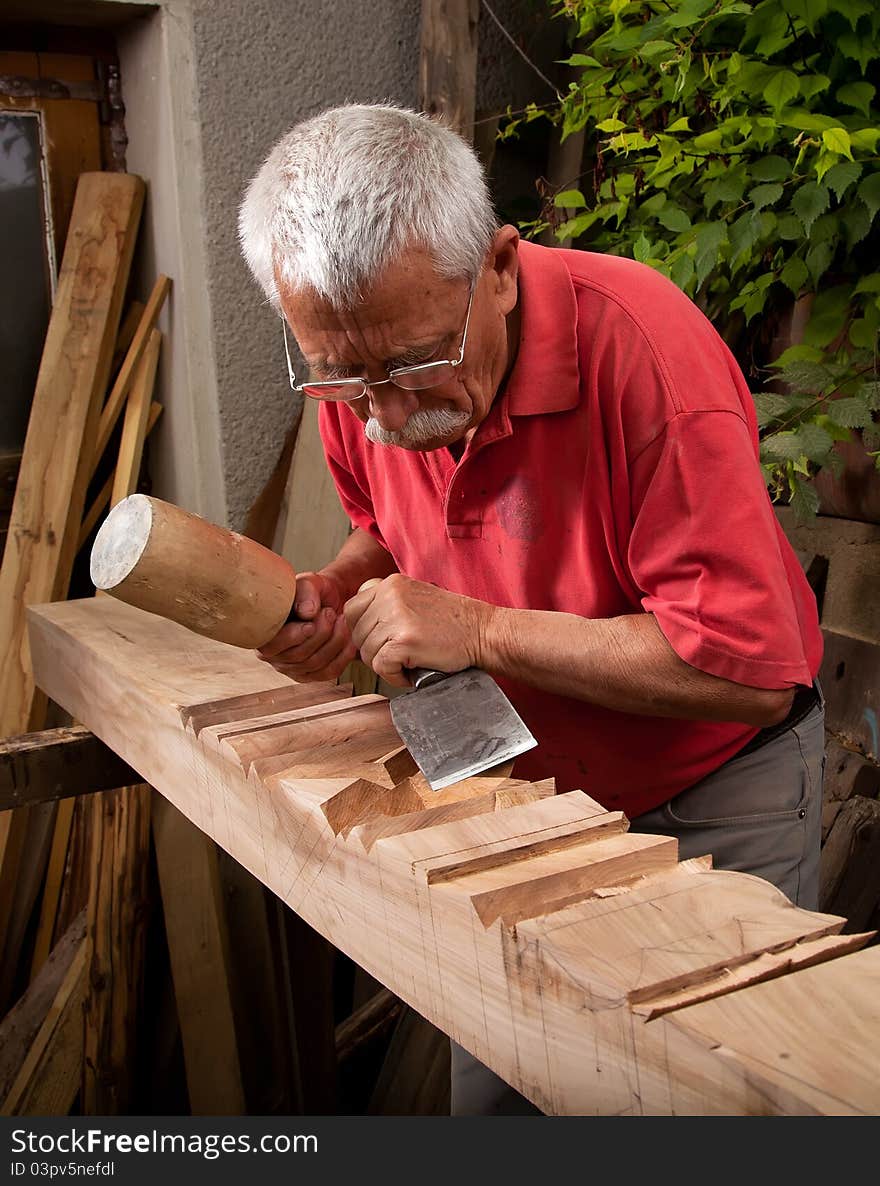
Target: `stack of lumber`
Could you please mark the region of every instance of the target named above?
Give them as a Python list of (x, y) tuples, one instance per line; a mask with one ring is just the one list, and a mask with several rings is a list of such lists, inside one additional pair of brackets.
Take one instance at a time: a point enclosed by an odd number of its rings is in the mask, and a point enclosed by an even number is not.
[(30, 612), (35, 675), (44, 688), (303, 918), (397, 996), (489, 1065), (546, 1112), (560, 1114), (875, 1114), (880, 1104), (880, 947), (863, 947), (871, 935), (841, 935), (844, 918), (798, 909), (774, 887), (755, 876), (714, 870), (707, 858), (679, 863), (675, 839), (629, 833), (626, 819), (577, 791), (554, 796), (553, 787), (498, 776), (466, 780), (441, 793), (429, 792), (401, 752), (384, 696), (345, 697), (335, 685), (291, 685), (252, 656), (105, 597), (45, 606)]
[[(24, 992), (19, 1008), (2, 1021), (2, 1034), (34, 1032), (34, 1044), (11, 1069), (2, 1109), (68, 1111), (80, 1089), (83, 1072), (82, 1006), (91, 1019), (85, 1030), (98, 1064), (127, 1054), (127, 1022), (109, 1019), (107, 978), (101, 974), (102, 937), (113, 927), (131, 965), (113, 981), (134, 993), (140, 977), (140, 941), (129, 910), (143, 896), (146, 865), (145, 792), (142, 788), (100, 800), (103, 817), (93, 818), (94, 804), (44, 793), (30, 795), (28, 785), (7, 776), (35, 769), (21, 754), (30, 745), (59, 785), (70, 786), (69, 770), (61, 772), (76, 751), (86, 792), (90, 774), (98, 777), (94, 739), (77, 726), (37, 735), (61, 715), (34, 683), (26, 626), (27, 606), (66, 598), (77, 556), (106, 508), (137, 489), (145, 440), (162, 410), (152, 397), (162, 339), (156, 323), (171, 282), (160, 276), (145, 306), (133, 301), (123, 314), (144, 197), (143, 180), (123, 173), (83, 173), (79, 179), (58, 284), (37, 380), (0, 576), (0, 652), (4, 675), (0, 691), (0, 734), (7, 777), (19, 791), (0, 814), (0, 1017)], [(108, 844), (120, 850), (111, 860)]]

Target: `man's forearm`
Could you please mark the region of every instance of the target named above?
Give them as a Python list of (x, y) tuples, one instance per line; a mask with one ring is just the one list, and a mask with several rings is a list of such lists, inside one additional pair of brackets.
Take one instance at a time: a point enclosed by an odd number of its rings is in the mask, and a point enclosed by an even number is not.
[(619, 711), (678, 718), (739, 721), (763, 727), (785, 718), (793, 693), (748, 687), (700, 671), (678, 658), (651, 614), (630, 615), (609, 619), (584, 619), (568, 613), (492, 608), (481, 632), (480, 664), (493, 675), (511, 677), (547, 692), (587, 700)]
[(354, 595), (365, 581), (374, 577), (383, 578), (398, 570), (389, 552), (371, 536), (360, 528), (355, 528), (333, 561), (322, 569), (321, 573), (335, 580), (343, 591), (343, 599), (347, 600)]

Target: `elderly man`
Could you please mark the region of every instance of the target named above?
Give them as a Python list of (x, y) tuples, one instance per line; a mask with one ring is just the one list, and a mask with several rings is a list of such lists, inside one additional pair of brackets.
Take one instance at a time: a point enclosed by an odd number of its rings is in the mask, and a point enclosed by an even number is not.
[[(291, 387), (320, 403), (320, 427), (328, 465), (354, 529), (338, 556), (322, 571), (299, 576), (294, 621), (263, 649), (264, 657), (297, 680), (335, 678), (356, 653), (390, 684), (406, 684), (405, 669), (418, 666), (454, 671), (475, 664), (498, 679), (540, 744), (515, 764), (518, 778), (555, 777), (558, 791), (581, 788), (608, 808), (624, 810), (634, 830), (678, 835), (681, 857), (711, 853), (716, 866), (759, 874), (804, 907), (816, 907), (824, 739), (822, 699), (815, 682), (822, 646), (814, 598), (772, 511), (758, 464), (756, 426), (750, 393), (729, 351), (702, 313), (667, 279), (632, 260), (521, 243), (515, 227), (497, 224), (478, 161), (461, 138), (423, 115), (383, 105), (332, 109), (295, 127), (278, 143), (248, 188), (239, 216), (243, 250), (255, 276), (283, 318)], [(453, 1047), (453, 1111), (516, 1110), (499, 1084), (493, 1101), (486, 1070)], [(287, 326), (309, 369), (299, 381), (291, 368)]]

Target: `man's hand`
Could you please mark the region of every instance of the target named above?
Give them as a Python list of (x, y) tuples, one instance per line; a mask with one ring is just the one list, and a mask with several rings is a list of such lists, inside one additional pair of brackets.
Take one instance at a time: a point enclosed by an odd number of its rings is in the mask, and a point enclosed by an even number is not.
[(286, 624), (275, 637), (258, 650), (257, 654), (280, 672), (302, 682), (335, 680), (357, 654), (343, 612), (344, 595), (336, 580), (326, 574), (310, 572), (298, 574), (294, 610), (300, 620)]
[(392, 686), (407, 686), (409, 682), (404, 669), (423, 667), (451, 673), (478, 664), (486, 623), (493, 610), (492, 606), (398, 574), (394, 574), (381, 581), (372, 582), (346, 603), (344, 611), (353, 642), (360, 652), (361, 659)]

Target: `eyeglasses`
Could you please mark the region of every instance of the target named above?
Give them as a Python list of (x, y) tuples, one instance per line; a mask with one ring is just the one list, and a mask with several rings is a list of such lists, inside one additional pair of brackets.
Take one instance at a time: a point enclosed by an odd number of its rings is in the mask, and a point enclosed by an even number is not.
[(399, 367), (389, 371), (386, 380), (371, 382), (363, 378), (351, 378), (323, 381), (296, 383), (289, 350), (286, 321), (282, 318), (285, 353), (291, 389), (319, 399), (335, 401), (353, 401), (366, 396), (370, 388), (390, 383), (405, 390), (421, 390), (440, 385), (451, 379), (463, 361), (469, 323), (475, 290), (475, 282), (471, 287), (458, 360), (445, 359), (409, 366)]

